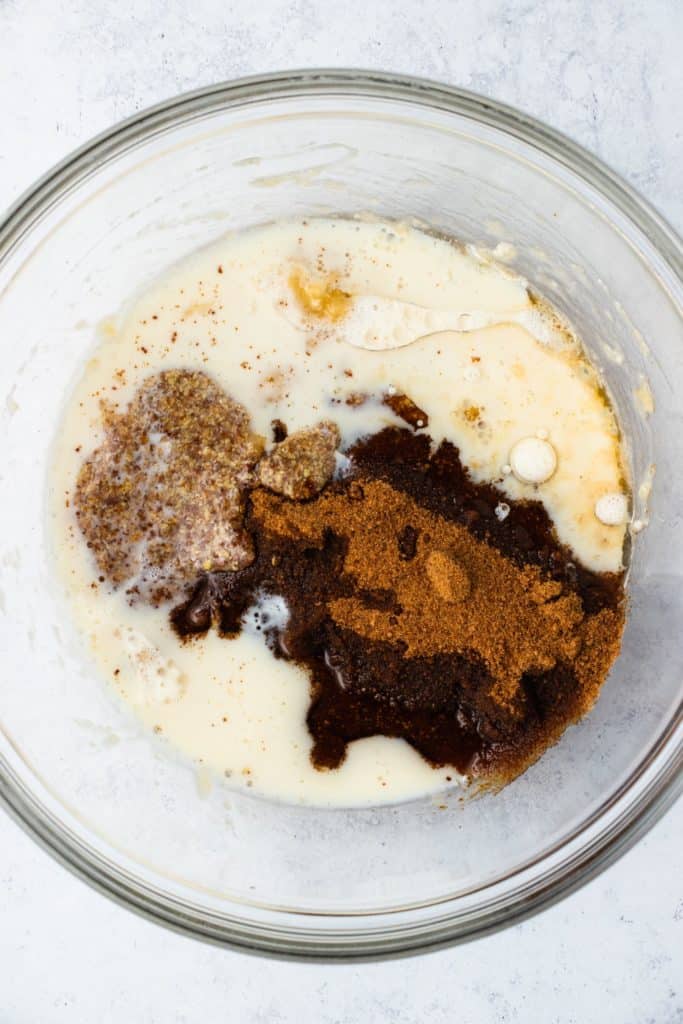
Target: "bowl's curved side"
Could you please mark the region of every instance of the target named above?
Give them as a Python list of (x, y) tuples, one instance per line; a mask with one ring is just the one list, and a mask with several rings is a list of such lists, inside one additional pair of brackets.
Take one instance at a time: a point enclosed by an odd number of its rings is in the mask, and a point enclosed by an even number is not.
[[(275, 955), (333, 958), (384, 957), (437, 946), (478, 936), (531, 914), (566, 895), (605, 868), (642, 836), (671, 804), (681, 791), (681, 708), (679, 704), (667, 728), (619, 788), (569, 835), (560, 848), (544, 850), (543, 856), (468, 898), (447, 896), (390, 913), (321, 915), (230, 905), (219, 912), (158, 887), (153, 878), (109, 856), (106, 844), (84, 838), (87, 833), (65, 825), (38, 783), (31, 787), (16, 769), (18, 753), (0, 729), (0, 800), (15, 819), (61, 862), (100, 891), (155, 920), (201, 938)], [(683, 287), (683, 244), (668, 224), (610, 169), (561, 134), (508, 107), (455, 88), (404, 76), (356, 71), (302, 70), (239, 80), (192, 92), (139, 113), (89, 142), (50, 171), (13, 205), (0, 226), (0, 300), (11, 284), (12, 273), (1, 276), (26, 241), (40, 240), (41, 224), (49, 232), (48, 215), (64, 201), (78, 202), (79, 189), (104, 166), (136, 148), (137, 144), (205, 116), (211, 110), (242, 109), (257, 104), (295, 97), (369, 97), (383, 102), (458, 115), (517, 140), (587, 184), (595, 195), (608, 197), (611, 211), (638, 232), (641, 258), (654, 264), (659, 278), (676, 303)]]

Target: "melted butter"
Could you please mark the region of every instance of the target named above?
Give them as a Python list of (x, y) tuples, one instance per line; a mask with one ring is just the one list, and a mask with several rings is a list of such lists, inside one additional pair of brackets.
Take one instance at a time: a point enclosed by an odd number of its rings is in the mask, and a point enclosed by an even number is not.
[(351, 295), (338, 287), (334, 274), (320, 280), (308, 275), (304, 269), (296, 268), (289, 276), (289, 285), (295, 298), (301, 306), (305, 313), (313, 316), (327, 319), (332, 322), (336, 322), (346, 315), (351, 305)]

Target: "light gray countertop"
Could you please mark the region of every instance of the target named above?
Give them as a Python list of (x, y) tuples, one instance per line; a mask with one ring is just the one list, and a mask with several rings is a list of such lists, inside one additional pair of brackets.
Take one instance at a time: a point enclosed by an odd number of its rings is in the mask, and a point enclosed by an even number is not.
[[(359, 66), (416, 73), (455, 83), (519, 106), (572, 136), (616, 168), (662, 211), (679, 231), (683, 228), (681, 107), (683, 7), (678, 0), (547, 3), (494, 0), (392, 0), (316, 0), (142, 0), (130, 5), (97, 0), (36, 0), (31, 4), (0, 0), (0, 206), (5, 206), (56, 160), (113, 122), (174, 93), (240, 75), (299, 66)], [(381, 964), (328, 966), (273, 962), (205, 946), (152, 925), (102, 898), (56, 864), (5, 816), (0, 821), (0, 1024), (83, 1024), (239, 1021), (308, 1024), (498, 1022), (665, 1024), (683, 1021), (683, 907), (682, 872), (683, 805), (679, 803), (634, 849), (580, 892), (527, 922), (474, 943), (430, 955)]]

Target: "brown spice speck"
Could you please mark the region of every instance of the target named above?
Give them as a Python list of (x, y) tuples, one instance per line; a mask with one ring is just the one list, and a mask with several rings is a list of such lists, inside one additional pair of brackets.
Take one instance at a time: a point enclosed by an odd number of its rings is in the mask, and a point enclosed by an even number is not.
[(429, 417), (414, 401), (404, 394), (400, 394), (386, 393), (383, 398), (383, 404), (390, 408), (396, 415), (407, 423), (416, 430), (428, 426), (429, 422)]

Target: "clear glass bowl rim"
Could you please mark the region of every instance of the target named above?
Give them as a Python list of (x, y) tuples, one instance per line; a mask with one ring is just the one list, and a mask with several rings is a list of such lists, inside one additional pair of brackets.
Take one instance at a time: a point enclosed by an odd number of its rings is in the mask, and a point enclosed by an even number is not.
[[(0, 754), (0, 803), (34, 839), (81, 879), (118, 902), (159, 923), (204, 940), (272, 956), (326, 959), (376, 959), (430, 949), (481, 936), (529, 916), (576, 890), (607, 867), (642, 837), (674, 802), (683, 788), (682, 702), (658, 744), (615, 795), (571, 839), (571, 853), (534, 878), (527, 867), (511, 892), (495, 891), (475, 908), (459, 908), (448, 898), (402, 913), (346, 917), (282, 914), (275, 911), (254, 921), (231, 914), (218, 914), (176, 898), (138, 878), (82, 841), (38, 800)], [(0, 223), (0, 265), (44, 213), (103, 163), (140, 141), (212, 111), (286, 97), (332, 95), (394, 101), (452, 113), (491, 126), (530, 145), (572, 171), (616, 206), (647, 239), (683, 286), (683, 241), (661, 215), (603, 162), (557, 131), (514, 108), (463, 89), (411, 76), (357, 69), (302, 69), (241, 78), (181, 94), (140, 112), (93, 138), (47, 172), (11, 206)], [(632, 793), (613, 820), (599, 828), (609, 809)], [(647, 778), (641, 792), (634, 789), (643, 776)]]

